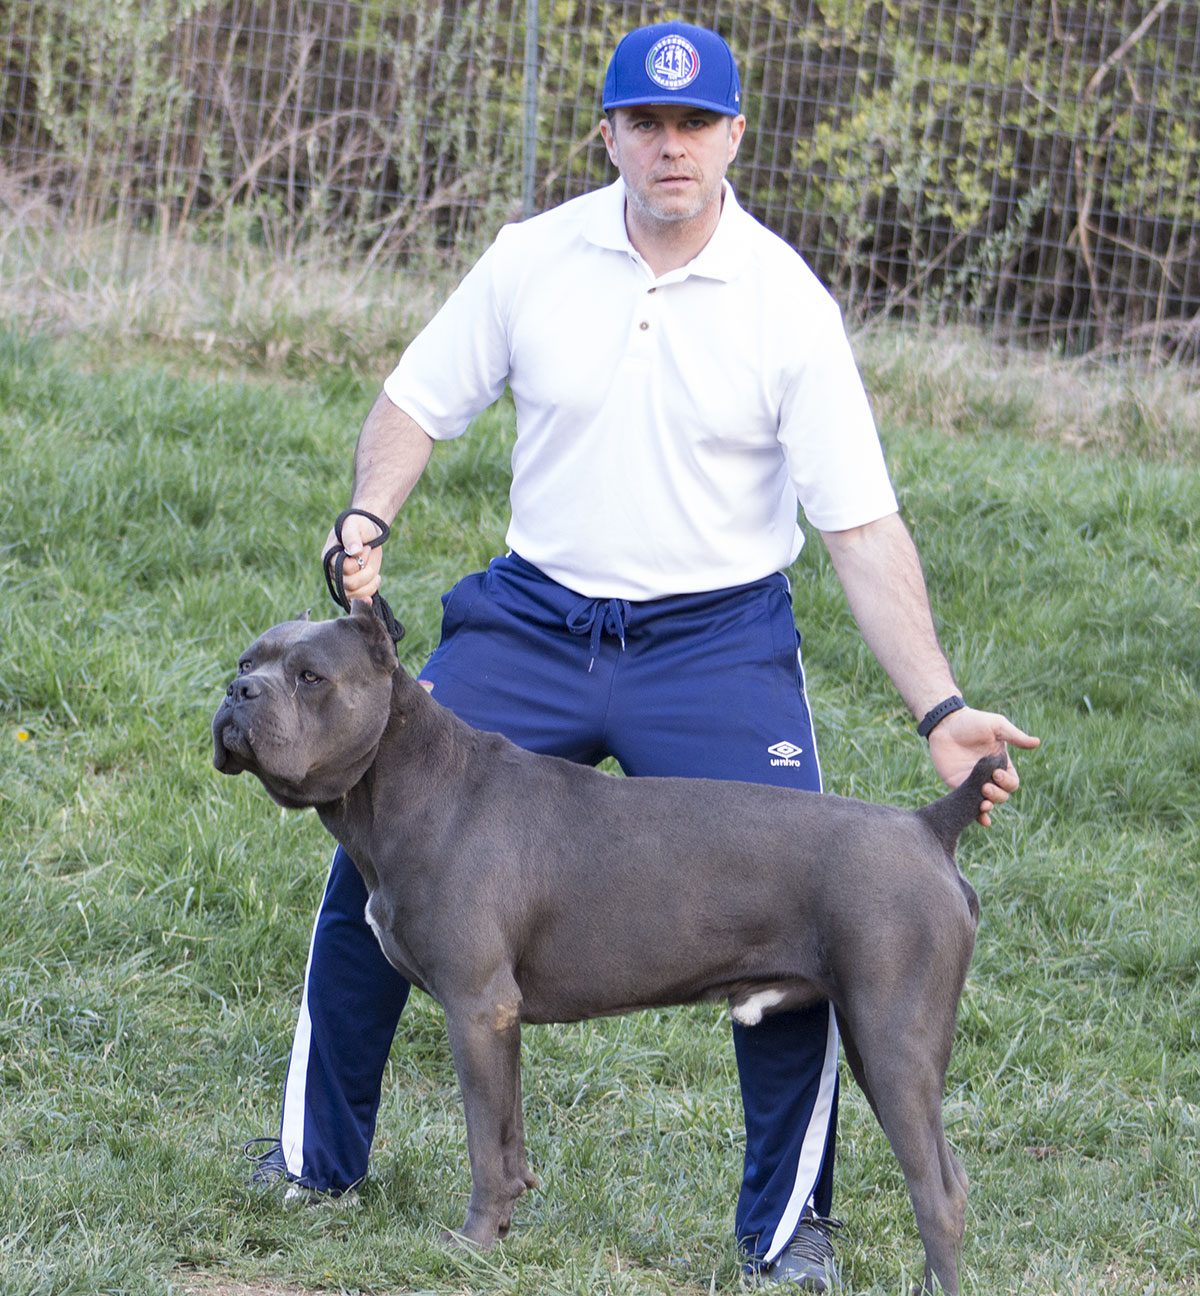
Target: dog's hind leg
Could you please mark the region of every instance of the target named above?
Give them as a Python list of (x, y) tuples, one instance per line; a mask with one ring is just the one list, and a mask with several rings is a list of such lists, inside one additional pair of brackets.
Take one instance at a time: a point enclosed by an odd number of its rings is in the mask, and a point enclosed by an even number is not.
[[(904, 1173), (926, 1256), (923, 1292), (933, 1292), (935, 1278), (944, 1292), (957, 1296), (959, 1254), (965, 1227), (967, 1184), (966, 1174), (948, 1147), (943, 1127), (942, 1110), (946, 1055), (937, 1039), (918, 1029), (910, 1034), (893, 1024), (877, 1030), (850, 1029), (861, 1051), (858, 1061), (864, 1075), (869, 1099)], [(945, 1029), (953, 1030), (952, 1016)]]
[(862, 1059), (849, 1024), (841, 1012), (837, 1012), (838, 1032), (848, 1064), (859, 1088), (862, 1092), (876, 1118), (882, 1126), (882, 1121), (864, 1069)]
[(493, 985), (486, 994), (467, 1000), (458, 999), (444, 1002), (449, 1039), (464, 1103), (472, 1186), (467, 1216), (457, 1236), (486, 1249), (509, 1231), (515, 1200), (535, 1182), (526, 1163), (520, 1107), (520, 994), (510, 978), (499, 991)]

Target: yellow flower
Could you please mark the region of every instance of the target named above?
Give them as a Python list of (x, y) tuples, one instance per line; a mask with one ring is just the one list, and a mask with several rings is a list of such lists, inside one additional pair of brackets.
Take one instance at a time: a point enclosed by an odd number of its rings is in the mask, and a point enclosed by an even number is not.
[(26, 742), (30, 740), (32, 736), (30, 732), (24, 729), (19, 729), (16, 733), (16, 738), (18, 742)]

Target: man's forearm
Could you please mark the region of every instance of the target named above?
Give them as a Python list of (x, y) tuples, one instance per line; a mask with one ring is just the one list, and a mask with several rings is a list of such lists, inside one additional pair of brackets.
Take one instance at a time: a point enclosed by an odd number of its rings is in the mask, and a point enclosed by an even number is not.
[(849, 531), (821, 533), (864, 640), (917, 719), (958, 689), (937, 636), (921, 563), (909, 532), (897, 513)]
[[(923, 572), (910, 534), (897, 513), (851, 531), (822, 533), (864, 639), (918, 720), (943, 700), (959, 692), (935, 630)], [(1002, 715), (968, 707), (951, 712), (929, 734), (931, 759), (939, 774), (950, 787), (958, 786), (980, 758), (998, 753), (1009, 743), (1027, 749), (1037, 747), (1039, 739), (1020, 730)], [(1010, 761), (1007, 768), (998, 765), (990, 782), (984, 785), (979, 820), (988, 827), (992, 811), (1020, 785), (1015, 767)]]
[[(412, 418), (397, 408), (382, 391), (372, 406), (361, 428), (355, 451), (352, 508), (363, 510), (390, 525), (427, 465), (434, 442)], [(380, 550), (370, 544), (380, 533), (373, 521), (353, 512), (344, 520), (340, 537), (331, 530), (321, 554), (326, 555), (340, 542), (346, 552), (342, 564), (342, 587), (348, 599), (373, 597), (380, 585), (381, 560)]]
[(417, 422), (395, 405), (382, 391), (370, 409), (359, 434), (355, 452), (352, 502), (354, 506), (367, 509), (390, 523), (411, 492), (428, 463), (434, 442)]

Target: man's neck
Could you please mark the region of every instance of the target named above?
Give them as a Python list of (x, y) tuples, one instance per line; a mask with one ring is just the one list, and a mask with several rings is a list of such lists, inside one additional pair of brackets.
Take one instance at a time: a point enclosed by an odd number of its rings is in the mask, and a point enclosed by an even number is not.
[(709, 242), (718, 225), (723, 204), (723, 193), (721, 200), (689, 220), (675, 221), (662, 221), (634, 207), (627, 197), (625, 207), (625, 225), (630, 242), (655, 275), (659, 277), (686, 265), (696, 257)]

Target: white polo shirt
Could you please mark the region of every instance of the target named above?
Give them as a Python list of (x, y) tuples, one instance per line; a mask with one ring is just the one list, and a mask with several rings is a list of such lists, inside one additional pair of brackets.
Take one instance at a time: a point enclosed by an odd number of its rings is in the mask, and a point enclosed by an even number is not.
[(619, 181), (524, 222), (507, 226), (409, 348), (383, 386), (388, 397), (435, 439), (453, 438), (510, 385), (516, 405), (517, 437), (512, 458), (510, 547), (555, 580), (586, 596), (643, 599), (715, 589), (755, 580), (788, 566), (802, 546), (796, 506), (820, 530), (842, 530), (879, 519), (897, 507), (873, 420), (836, 304), (794, 250), (741, 209), (727, 184), (718, 229), (690, 264), (657, 278), (629, 242), (624, 220), (625, 186)]

